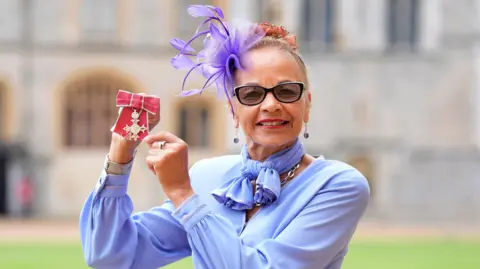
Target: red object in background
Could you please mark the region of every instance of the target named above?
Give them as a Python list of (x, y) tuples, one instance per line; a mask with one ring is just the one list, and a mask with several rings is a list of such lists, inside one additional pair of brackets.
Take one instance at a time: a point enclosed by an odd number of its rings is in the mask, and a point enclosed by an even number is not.
[(21, 204), (22, 208), (27, 207), (32, 203), (33, 199), (34, 189), (32, 184), (28, 177), (23, 177), (19, 183), (17, 191), (18, 191), (17, 195)]
[(149, 131), (148, 120), (148, 112), (155, 115), (160, 106), (160, 98), (153, 96), (137, 94), (121, 90), (117, 93), (116, 102), (117, 107), (121, 107), (120, 115), (112, 129), (112, 131), (130, 140), (141, 140), (148, 135)]

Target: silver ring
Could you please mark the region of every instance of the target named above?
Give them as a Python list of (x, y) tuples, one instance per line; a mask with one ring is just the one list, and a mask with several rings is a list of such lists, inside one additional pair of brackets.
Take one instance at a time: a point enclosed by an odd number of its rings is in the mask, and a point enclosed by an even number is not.
[(159, 147), (162, 151), (167, 142), (165, 141), (163, 141), (159, 143)]

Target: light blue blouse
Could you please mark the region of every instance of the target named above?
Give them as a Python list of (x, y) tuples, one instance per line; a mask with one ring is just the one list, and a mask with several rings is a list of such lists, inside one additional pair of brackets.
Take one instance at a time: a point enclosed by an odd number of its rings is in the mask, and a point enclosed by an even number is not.
[(194, 164), (190, 170), (190, 176), (195, 195), (191, 197), (176, 210), (169, 201), (148, 211), (132, 214), (133, 208), (132, 201), (126, 193), (129, 175), (108, 175), (103, 171), (96, 187), (87, 199), (80, 216), (81, 240), (86, 262), (89, 266), (99, 269), (151, 269), (161, 267), (191, 255), (196, 269), (262, 269), (266, 268), (317, 269), (324, 268), (339, 269), (347, 252), (347, 247), (356, 227), (366, 208), (369, 200), (369, 186), (363, 175), (351, 166), (338, 161), (318, 159), (285, 185), (278, 200), (273, 204), (262, 208), (245, 224), (245, 212), (230, 209), (218, 203), (210, 194), (222, 181), (238, 174), (241, 167), (241, 157), (236, 155), (206, 159)]

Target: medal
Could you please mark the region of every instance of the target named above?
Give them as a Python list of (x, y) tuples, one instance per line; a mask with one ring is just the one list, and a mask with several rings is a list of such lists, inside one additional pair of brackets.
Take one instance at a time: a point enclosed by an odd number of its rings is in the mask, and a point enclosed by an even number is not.
[(120, 135), (129, 140), (137, 141), (142, 139), (148, 135), (149, 131), (148, 118), (148, 113), (155, 115), (160, 105), (160, 100), (158, 97), (131, 93), (126, 91), (120, 90), (117, 95), (116, 102), (116, 106), (120, 108), (120, 112), (116, 122), (111, 131)]

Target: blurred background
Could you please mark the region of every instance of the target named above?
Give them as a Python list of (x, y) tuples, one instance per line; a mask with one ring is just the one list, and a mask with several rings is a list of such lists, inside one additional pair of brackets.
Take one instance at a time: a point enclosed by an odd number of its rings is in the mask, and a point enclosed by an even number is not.
[[(116, 118), (115, 96), (119, 89), (156, 95), (161, 98), (162, 121), (154, 130), (169, 130), (189, 143), (191, 163), (205, 157), (239, 153), (239, 146), (233, 143), (235, 131), (224, 100), (218, 100), (213, 93), (187, 98), (177, 97), (185, 73), (171, 67), (169, 61), (175, 55), (168, 42), (173, 37), (190, 38), (199, 22), (187, 15), (186, 8), (192, 4), (209, 4), (221, 7), (227, 18), (243, 18), (259, 22), (266, 21), (284, 26), (297, 35), (301, 52), (309, 69), (313, 99), (311, 120), (308, 125), (311, 138), (303, 141), (309, 153), (347, 162), (358, 168), (368, 178), (371, 188), (371, 204), (354, 237), (343, 268), (433, 268), (480, 268), (480, 80), (480, 0), (150, 0), (0, 0), (0, 269), (49, 268), (87, 268), (83, 261), (79, 240), (78, 219), (83, 203), (98, 179), (110, 141), (110, 129)], [(164, 199), (160, 186), (144, 164), (147, 149), (140, 147), (128, 189), (138, 212), (160, 204)], [(205, 80), (195, 78), (187, 83), (188, 88), (199, 88)], [(179, 269), (193, 268), (188, 259), (172, 266)]]

